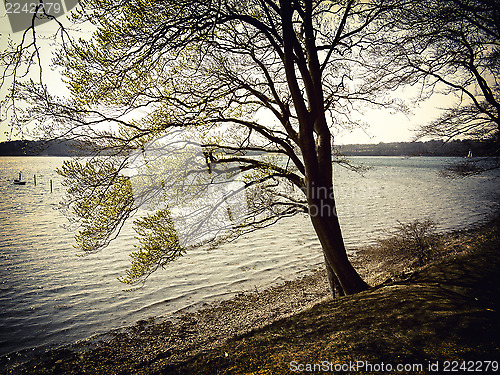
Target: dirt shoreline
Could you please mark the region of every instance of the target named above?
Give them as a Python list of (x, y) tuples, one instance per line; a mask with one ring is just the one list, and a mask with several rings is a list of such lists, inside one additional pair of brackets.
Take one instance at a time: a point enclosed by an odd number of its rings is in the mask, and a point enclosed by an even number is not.
[[(26, 363), (7, 370), (8, 374), (43, 374), (66, 373), (70, 374), (105, 373), (121, 374), (138, 373), (150, 374), (157, 373), (175, 373), (186, 364), (205, 354), (222, 350), (230, 339), (244, 335), (250, 335), (281, 320), (298, 315), (314, 306), (331, 302), (325, 272), (321, 269), (295, 280), (259, 292), (243, 293), (232, 299), (212, 304), (198, 311), (185, 313), (173, 320), (160, 321), (154, 319), (139, 321), (136, 325), (110, 332), (99, 341), (91, 340), (49, 351)], [(369, 247), (358, 250), (352, 262), (363, 277), (371, 285), (389, 284), (407, 279), (415, 269), (414, 260), (400, 254), (389, 253), (377, 247)], [(440, 250), (435, 255), (435, 260), (453, 256), (468, 249), (482, 236), (486, 236), (484, 227), (454, 232), (443, 235)]]

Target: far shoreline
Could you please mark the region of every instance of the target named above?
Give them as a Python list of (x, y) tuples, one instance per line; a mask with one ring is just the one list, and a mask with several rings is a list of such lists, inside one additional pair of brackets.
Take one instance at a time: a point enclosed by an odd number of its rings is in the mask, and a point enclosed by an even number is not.
[[(500, 156), (494, 143), (474, 140), (454, 140), (450, 141), (438, 140), (430, 140), (428, 141), (384, 142), (364, 144), (340, 144), (334, 146), (341, 156), (351, 157), (356, 156), (391, 156), (408, 157), (425, 156), (448, 157), (465, 157), (471, 154), (475, 157)], [(17, 140), (0, 142), (0, 156), (35, 156), (78, 157), (92, 156), (99, 153), (99, 148), (81, 141), (65, 139), (55, 140)]]

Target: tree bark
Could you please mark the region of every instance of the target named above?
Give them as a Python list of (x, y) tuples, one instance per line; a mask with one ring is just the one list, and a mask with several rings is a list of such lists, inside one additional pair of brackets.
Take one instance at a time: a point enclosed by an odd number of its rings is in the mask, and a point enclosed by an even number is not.
[(339, 282), (333, 270), (329, 264), (324, 251), (323, 251), (325, 263), (326, 273), (327, 271), (327, 277), (329, 284), (331, 294), (333, 298), (339, 297), (345, 295)]
[(333, 196), (316, 198), (313, 191), (309, 195), (310, 217), (315, 230), (322, 246), (330, 284), (333, 296), (350, 295), (366, 290), (369, 286), (360, 276), (349, 261), (335, 208), (335, 203)]
[(354, 294), (365, 290), (369, 288), (368, 284), (361, 278), (348, 259), (346, 251), (341, 233), (340, 226), (337, 220), (322, 218), (320, 219), (312, 217), (312, 222), (322, 246), (328, 275), (329, 271), (333, 275), (329, 275), (330, 287), (336, 292), (332, 292), (333, 297), (338, 296)]

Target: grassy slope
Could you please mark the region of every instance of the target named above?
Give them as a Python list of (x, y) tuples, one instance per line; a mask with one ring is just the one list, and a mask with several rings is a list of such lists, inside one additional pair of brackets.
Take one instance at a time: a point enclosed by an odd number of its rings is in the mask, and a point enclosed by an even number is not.
[(184, 374), (278, 374), (289, 372), (290, 362), (307, 363), (363, 361), (393, 363), (420, 363), (425, 364), (448, 360), (500, 360), (500, 352), (500, 254), (498, 225), (480, 231), (473, 241), (465, 245), (466, 251), (423, 268), (406, 280), (372, 289), (360, 294), (322, 303), (300, 314), (279, 321), (263, 329), (232, 339), (222, 348), (205, 353), (168, 372)]

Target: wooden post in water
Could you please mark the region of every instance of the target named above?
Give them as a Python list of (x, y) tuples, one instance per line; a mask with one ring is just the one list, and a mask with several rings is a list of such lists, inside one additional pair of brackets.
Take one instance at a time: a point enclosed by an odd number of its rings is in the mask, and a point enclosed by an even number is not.
[(37, 184), (36, 179), (36, 174), (34, 174), (34, 186), (38, 185)]
[(50, 188), (51, 194), (53, 191), (53, 183), (51, 179), (50, 181)]

